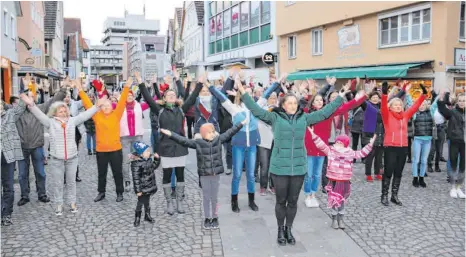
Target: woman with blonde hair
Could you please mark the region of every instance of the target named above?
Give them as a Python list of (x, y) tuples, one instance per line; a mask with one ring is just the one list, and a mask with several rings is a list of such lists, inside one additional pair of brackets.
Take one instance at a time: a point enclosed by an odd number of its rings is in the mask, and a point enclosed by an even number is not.
[(43, 124), (45, 128), (49, 130), (50, 138), (50, 156), (49, 165), (52, 178), (54, 201), (57, 206), (55, 213), (57, 216), (61, 216), (63, 212), (63, 182), (65, 173), (67, 178), (66, 185), (68, 202), (71, 206), (70, 212), (75, 213), (78, 211), (76, 204), (76, 174), (78, 162), (78, 151), (75, 139), (76, 127), (80, 125), (93, 116), (97, 111), (103, 100), (98, 102), (98, 104), (74, 117), (71, 117), (70, 111), (67, 104), (61, 101), (53, 103), (47, 115), (44, 114), (37, 106), (32, 103), (29, 108), (32, 114)]

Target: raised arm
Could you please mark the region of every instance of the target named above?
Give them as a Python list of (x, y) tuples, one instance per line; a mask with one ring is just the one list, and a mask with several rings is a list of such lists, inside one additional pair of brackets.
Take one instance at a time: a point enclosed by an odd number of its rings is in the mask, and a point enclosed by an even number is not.
[(236, 133), (240, 131), (243, 126), (243, 124), (241, 123), (239, 123), (237, 124), (220, 135), (220, 141), (222, 144), (226, 142), (230, 141), (230, 140)]
[(195, 149), (196, 147), (195, 141), (191, 139), (187, 139), (187, 138), (178, 134), (174, 132), (171, 132), (171, 135), (168, 137), (177, 143), (183, 146), (190, 148)]
[(120, 98), (114, 111), (115, 115), (119, 118), (117, 119), (120, 120), (126, 106), (126, 103), (127, 97), (129, 93), (129, 87), (127, 87), (125, 86), (120, 97)]
[(422, 94), (414, 103), (406, 112), (406, 118), (409, 119), (415, 114), (425, 99), (426, 95), (424, 94)]
[(355, 155), (354, 159), (361, 159), (366, 157), (372, 150), (373, 141), (371, 139), (371, 142), (365, 146), (360, 150), (354, 152)]
[(335, 100), (328, 104), (323, 108), (321, 110), (310, 113), (308, 113), (304, 114), (306, 118), (307, 126), (320, 122), (332, 116), (335, 111), (341, 106), (343, 102), (343, 99), (340, 94)]
[(328, 155), (330, 151), (330, 149), (328, 145), (324, 142), (321, 139), (321, 138), (312, 132), (311, 131), (312, 138), (317, 148), (322, 151), (325, 155)]
[(451, 115), (452, 117), (452, 111), (446, 107), (446, 102), (448, 102), (450, 97), (450, 93), (448, 92), (446, 93), (445, 94), (444, 98), (441, 102), (440, 100), (437, 102), (438, 108), (439, 113), (446, 119), (450, 119)]
[(190, 92), (191, 84), (192, 84), (191, 81), (188, 81), (187, 83), (187, 87), (186, 85), (184, 96), (183, 99), (185, 102), (190, 94)]
[(213, 96), (217, 98), (218, 100), (225, 109), (229, 113), (233, 116), (237, 114), (239, 112), (241, 112), (240, 108), (231, 102), (224, 93), (220, 92), (215, 86), (211, 85), (209, 86), (209, 90)]
[(335, 113), (335, 115), (339, 115), (347, 113), (349, 110), (354, 109), (364, 103), (366, 96), (364, 96), (358, 99), (353, 99), (345, 103), (339, 107)]
[(75, 117), (71, 117), (74, 119), (76, 127), (77, 126), (78, 126), (85, 122), (86, 121), (92, 118), (92, 117), (98, 110), (98, 109), (95, 105), (93, 106), (84, 112), (82, 112), (78, 115)]
[(258, 105), (254, 101), (249, 94), (245, 93), (241, 96), (242, 101), (255, 117), (269, 124), (273, 124), (276, 120), (276, 114), (265, 110), (263, 109)]
[(50, 125), (50, 119), (47, 115), (42, 112), (37, 105), (33, 105), (32, 107), (29, 107), (30, 112), (46, 127), (48, 128)]
[(183, 98), (184, 100), (184, 88), (182, 83), (180, 79), (176, 79), (175, 83), (176, 85), (177, 93), (177, 97), (179, 98)]
[(204, 83), (198, 83), (197, 82), (196, 87), (186, 100), (181, 107), (184, 113), (185, 113), (196, 103), (196, 99), (199, 95), (200, 91), (202, 90), (203, 84)]
[(435, 99), (433, 96), (432, 100), (433, 98), (434, 100), (431, 105), (430, 108), (430, 112), (433, 118), (435, 113), (438, 109), (438, 102), (439, 96), (436, 95)]
[(226, 94), (227, 91), (230, 91), (234, 89), (234, 80), (232, 78), (228, 77), (224, 84), (224, 85), (221, 92), (224, 94)]
[[(140, 83), (142, 84), (139, 84), (139, 88), (143, 97), (145, 101), (149, 106), (152, 111), (156, 113), (159, 113), (161, 108), (153, 99), (150, 94), (144, 83)], [(159, 94), (158, 88), (156, 84), (154, 82), (154, 88), (156, 91), (156, 95)]]
[(90, 109), (93, 105), (92, 101), (91, 101), (87, 95), (83, 90), (79, 90), (79, 95), (81, 99), (83, 105), (85, 109)]

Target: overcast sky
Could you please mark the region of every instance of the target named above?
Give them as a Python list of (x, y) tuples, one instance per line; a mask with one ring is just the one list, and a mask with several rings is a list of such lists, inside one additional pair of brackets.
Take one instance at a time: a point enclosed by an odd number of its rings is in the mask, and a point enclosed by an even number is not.
[(96, 0), (91, 1), (69, 0), (64, 1), (64, 16), (67, 18), (80, 18), (83, 37), (91, 40), (91, 45), (100, 44), (100, 41), (103, 36), (103, 24), (107, 16), (108, 17), (124, 17), (124, 9), (126, 8), (130, 14), (142, 14), (144, 1), (146, 6), (146, 18), (151, 19), (156, 19), (160, 20), (160, 30), (159, 34), (165, 35), (168, 25), (168, 19), (174, 18), (175, 7), (182, 7), (183, 1), (179, 0), (143, 1), (145, 0)]

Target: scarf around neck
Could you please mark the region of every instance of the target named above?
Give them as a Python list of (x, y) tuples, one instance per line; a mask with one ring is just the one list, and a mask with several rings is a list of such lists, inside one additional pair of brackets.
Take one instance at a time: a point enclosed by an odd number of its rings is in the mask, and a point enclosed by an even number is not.
[(211, 95), (209, 96), (199, 96), (200, 102), (209, 113), (213, 112), (212, 111), (212, 97)]

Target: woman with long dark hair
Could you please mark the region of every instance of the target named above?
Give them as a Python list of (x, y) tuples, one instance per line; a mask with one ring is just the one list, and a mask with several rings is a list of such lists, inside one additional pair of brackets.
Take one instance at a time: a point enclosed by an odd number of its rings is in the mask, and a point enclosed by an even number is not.
[(276, 192), (276, 201), (275, 212), (277, 220), (278, 230), (277, 241), (279, 245), (289, 244), (293, 245), (297, 242), (291, 232), (292, 225), (297, 211), (297, 203), (307, 169), (306, 151), (304, 143), (304, 139), (307, 126), (320, 122), (330, 117), (338, 108), (343, 102), (343, 96), (349, 91), (343, 91), (336, 99), (321, 110), (308, 114), (304, 113), (298, 106), (298, 100), (296, 96), (288, 94), (283, 97), (280, 103), (281, 109), (271, 112), (263, 109), (257, 105), (238, 80), (236, 83), (241, 94), (242, 101), (255, 117), (271, 125), (273, 130), (275, 143), (272, 150), (272, 155), (270, 165), (270, 169)]

